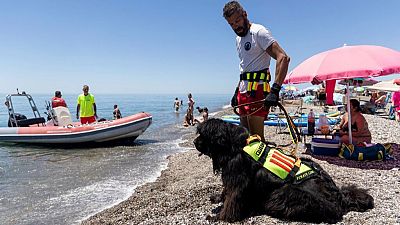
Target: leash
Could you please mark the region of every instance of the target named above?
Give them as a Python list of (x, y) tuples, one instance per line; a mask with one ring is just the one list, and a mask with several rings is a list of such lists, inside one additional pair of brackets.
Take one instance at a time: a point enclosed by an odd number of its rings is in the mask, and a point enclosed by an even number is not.
[[(295, 155), (297, 151), (298, 147), (298, 143), (301, 142), (300, 133), (292, 118), (289, 115), (283, 105), (279, 102), (277, 102), (277, 105), (284, 114), (287, 121), (289, 132), (292, 139), (293, 144), (295, 144), (295, 149), (290, 154)], [(251, 105), (253, 104), (264, 103), (265, 99), (264, 97), (264, 99), (238, 105), (233, 107), (233, 109), (234, 113), (240, 116), (244, 116), (238, 113), (237, 110), (240, 107)], [(245, 116), (250, 116), (260, 110), (264, 107), (266, 107), (263, 105), (260, 107), (255, 111)], [(290, 144), (286, 145), (281, 145), (282, 147), (286, 147), (290, 145)]]

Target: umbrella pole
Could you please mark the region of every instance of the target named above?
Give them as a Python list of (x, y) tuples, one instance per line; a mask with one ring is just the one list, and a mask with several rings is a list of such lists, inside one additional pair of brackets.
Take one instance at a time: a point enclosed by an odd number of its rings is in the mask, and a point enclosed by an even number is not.
[(351, 119), (350, 102), (350, 97), (349, 86), (349, 82), (351, 81), (348, 81), (346, 85), (346, 90), (347, 88), (346, 92), (347, 106), (348, 117), (348, 121), (349, 137), (349, 143), (352, 144), (352, 131), (351, 124), (352, 126)]

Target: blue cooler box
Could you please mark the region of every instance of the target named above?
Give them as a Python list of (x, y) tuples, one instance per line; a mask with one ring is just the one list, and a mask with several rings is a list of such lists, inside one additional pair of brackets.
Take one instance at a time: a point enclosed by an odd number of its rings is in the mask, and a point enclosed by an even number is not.
[(338, 156), (340, 145), (339, 140), (335, 139), (316, 138), (312, 138), (311, 143), (311, 152), (316, 155), (317, 155)]

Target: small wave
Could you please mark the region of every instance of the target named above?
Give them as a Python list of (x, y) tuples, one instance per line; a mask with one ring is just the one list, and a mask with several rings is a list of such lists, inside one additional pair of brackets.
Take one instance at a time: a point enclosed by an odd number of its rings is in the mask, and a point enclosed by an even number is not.
[[(94, 209), (89, 212), (86, 212), (86, 214), (90, 213), (90, 214), (82, 218), (75, 221), (74, 222), (74, 223), (79, 224), (83, 221), (88, 219), (92, 216), (104, 210), (112, 207), (119, 204), (127, 199), (134, 194), (135, 190), (140, 186), (144, 185), (147, 183), (155, 182), (157, 178), (161, 176), (161, 172), (167, 168), (167, 162), (163, 163), (161, 163), (160, 168), (154, 175), (148, 177), (138, 184), (135, 185), (131, 187), (126, 187), (123, 189), (124, 195), (118, 194), (115, 196), (119, 196), (118, 200), (114, 201), (113, 200), (111, 204), (105, 204)], [(86, 191), (93, 190), (98, 190), (96, 191), (103, 194), (103, 190), (96, 189), (99, 187), (98, 184), (94, 184), (84, 188)], [(111, 184), (112, 184), (116, 181), (114, 180), (109, 180), (104, 184), (100, 184), (100, 187), (105, 185), (106, 187)], [(105, 201), (109, 203), (111, 201)]]
[(232, 107), (231, 105), (225, 105), (221, 108), (224, 109), (226, 109)]

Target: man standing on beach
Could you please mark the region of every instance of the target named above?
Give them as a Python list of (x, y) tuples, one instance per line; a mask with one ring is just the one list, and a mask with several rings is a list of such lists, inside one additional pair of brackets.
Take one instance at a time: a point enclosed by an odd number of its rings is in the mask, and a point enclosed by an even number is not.
[[(286, 76), (290, 59), (289, 57), (272, 36), (269, 30), (261, 25), (250, 22), (247, 17), (247, 13), (237, 1), (231, 1), (225, 4), (223, 11), (223, 16), (237, 35), (236, 40), (236, 45), (240, 60), (240, 81), (231, 102), (233, 106), (249, 103), (265, 99), (264, 103), (253, 104), (246, 106), (239, 107), (239, 111), (241, 124), (247, 128), (251, 135), (258, 134), (264, 141), (264, 120), (268, 115), (270, 106), (276, 106), (278, 102), (281, 86)], [(275, 77), (274, 84), (270, 87), (269, 82), (271, 78), (269, 70), (270, 60), (272, 56), (276, 61)]]
[(76, 118), (79, 119), (80, 117), (81, 124), (92, 123), (96, 121), (97, 115), (96, 108), (95, 99), (93, 95), (89, 93), (89, 89), (88, 85), (84, 85), (82, 91), (83, 89), (83, 94), (79, 94), (77, 101), (77, 109)]

